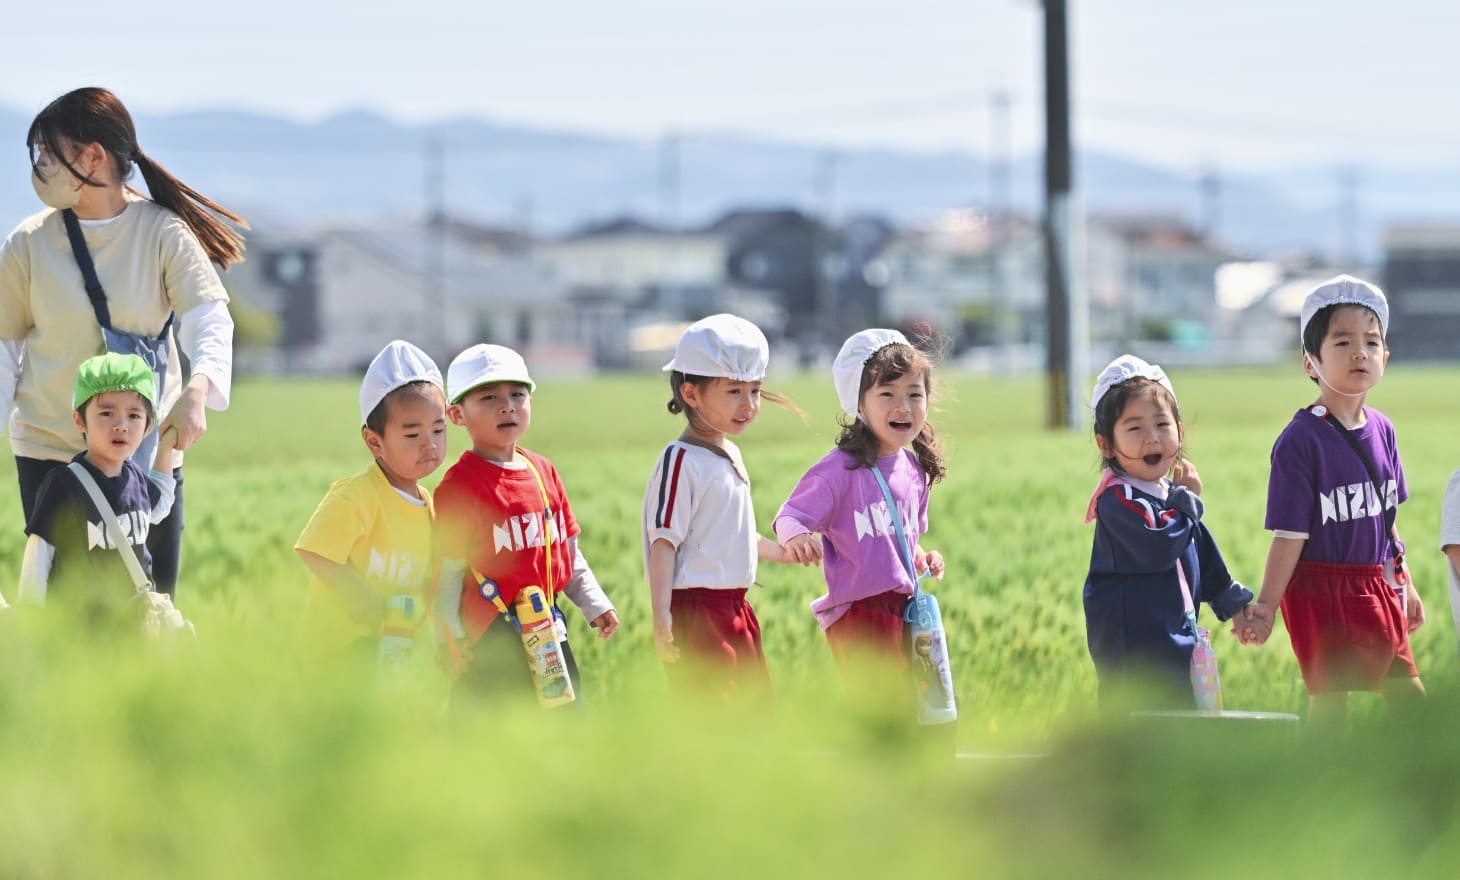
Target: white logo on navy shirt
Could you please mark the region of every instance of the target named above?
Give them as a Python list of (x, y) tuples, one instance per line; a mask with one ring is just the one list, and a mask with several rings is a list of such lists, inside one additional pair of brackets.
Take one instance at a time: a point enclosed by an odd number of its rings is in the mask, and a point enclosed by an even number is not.
[[(132, 511), (119, 514), (117, 518), (124, 538), (132, 545), (140, 545), (146, 541), (150, 526), (149, 516), (142, 512)], [(88, 550), (101, 549), (111, 550), (118, 548), (110, 539), (104, 523), (87, 521)]]

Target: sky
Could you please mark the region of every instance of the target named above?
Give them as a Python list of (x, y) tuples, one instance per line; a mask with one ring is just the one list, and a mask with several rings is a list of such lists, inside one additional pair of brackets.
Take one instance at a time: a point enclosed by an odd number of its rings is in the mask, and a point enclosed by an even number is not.
[[(465, 116), (572, 131), (651, 138), (667, 133), (731, 132), (833, 146), (998, 152), (1030, 153), (1041, 149), (1043, 118), (1042, 5), (1036, 0), (745, 0), (713, 4), (668, 0), (448, 0), (431, 4), (396, 0), (254, 0), (246, 4), (137, 0), (129, 5), (14, 3), (0, 33), (0, 106), (29, 115), (70, 87), (100, 83), (117, 92), (135, 113), (208, 109), (252, 110), (306, 120), (366, 108), (407, 123)], [(1453, 85), (1460, 81), (1460, 5), (1431, 0), (1228, 0), (1218, 3), (1148, 0), (1069, 0), (1075, 141), (1183, 171), (1207, 168), (1254, 170), (1350, 162), (1450, 164), (1460, 152), (1460, 126), (1452, 120)], [(995, 112), (1000, 93), (1008, 96), (1008, 115)]]

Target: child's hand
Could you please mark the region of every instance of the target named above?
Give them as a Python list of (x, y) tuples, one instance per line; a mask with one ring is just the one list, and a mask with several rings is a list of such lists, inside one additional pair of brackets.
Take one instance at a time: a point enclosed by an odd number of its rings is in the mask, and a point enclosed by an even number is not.
[(654, 612), (654, 637), (656, 650), (663, 661), (667, 663), (675, 662), (679, 656), (679, 649), (673, 644), (674, 640), (672, 629), (672, 615), (667, 609), (660, 612)]
[(783, 545), (792, 561), (808, 566), (819, 565), (822, 560), (822, 550), (820, 542), (810, 533), (804, 533), (789, 540)]
[(945, 570), (945, 563), (940, 551), (929, 551), (925, 553), (919, 551), (919, 555), (915, 559), (915, 568), (920, 572), (926, 572), (938, 580), (942, 580)]
[(1259, 646), (1265, 643), (1271, 635), (1274, 623), (1274, 613), (1273, 609), (1261, 603), (1254, 602), (1247, 606), (1233, 618), (1233, 633), (1242, 645), (1254, 645)]
[(619, 622), (616, 613), (613, 609), (609, 609), (589, 623), (591, 627), (599, 630), (599, 639), (608, 639), (612, 637), (618, 628)]
[(1406, 586), (1406, 598), (1408, 625), (1408, 633), (1414, 633), (1425, 623), (1425, 615), (1423, 603), (1411, 580)]
[(1201, 494), (1203, 485), (1194, 463), (1187, 459), (1179, 459), (1172, 470), (1171, 479), (1174, 485), (1185, 487), (1191, 492), (1199, 496)]

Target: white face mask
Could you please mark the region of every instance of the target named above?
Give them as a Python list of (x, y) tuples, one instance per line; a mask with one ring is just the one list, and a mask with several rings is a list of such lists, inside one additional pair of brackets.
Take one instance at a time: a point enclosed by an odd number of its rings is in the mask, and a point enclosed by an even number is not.
[(81, 200), (81, 184), (64, 165), (54, 161), (49, 166), (37, 166), (30, 176), (33, 187), (38, 197), (45, 205), (60, 210), (72, 208)]

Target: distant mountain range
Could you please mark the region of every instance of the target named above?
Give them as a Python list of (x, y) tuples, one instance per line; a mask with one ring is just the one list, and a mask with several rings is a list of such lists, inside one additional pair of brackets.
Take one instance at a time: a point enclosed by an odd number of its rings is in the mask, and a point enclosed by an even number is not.
[[(829, 148), (727, 135), (697, 134), (661, 141), (609, 138), (504, 125), (472, 117), (408, 126), (369, 112), (350, 112), (308, 124), (260, 114), (208, 111), (137, 117), (143, 147), (189, 184), (250, 218), (257, 229), (353, 219), (420, 217), (434, 204), (433, 186), (451, 216), (550, 235), (626, 213), (654, 222), (700, 225), (732, 207), (792, 206), (842, 219), (872, 213), (903, 224), (953, 207), (998, 207), (990, 163), (970, 154)], [(1076, 178), (1085, 209), (1094, 213), (1172, 215), (1199, 227), (1214, 216), (1217, 237), (1237, 253), (1261, 257), (1302, 251), (1335, 258), (1354, 246), (1366, 262), (1378, 258), (1383, 228), (1395, 222), (1460, 218), (1460, 168), (1369, 167), (1358, 170), (1353, 223), (1343, 218), (1340, 170), (1332, 168), (1277, 169), (1263, 174), (1226, 174), (1204, 190), (1199, 170), (1183, 173), (1087, 149), (1079, 157)], [(39, 207), (25, 177), (23, 143), (30, 115), (0, 107), (0, 143), (12, 150), (11, 173), (0, 177), (0, 226), (8, 227)], [(1042, 203), (1042, 158), (1014, 157), (1007, 169), (1007, 199), (1015, 211), (1036, 215)]]

